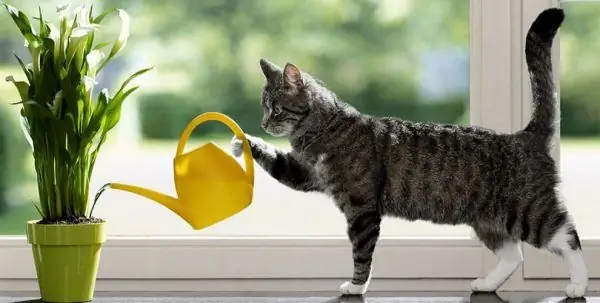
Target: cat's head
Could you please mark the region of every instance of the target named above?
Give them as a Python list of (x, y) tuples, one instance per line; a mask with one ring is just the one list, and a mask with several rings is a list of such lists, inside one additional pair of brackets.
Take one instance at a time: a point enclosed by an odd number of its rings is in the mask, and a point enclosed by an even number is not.
[(261, 104), (263, 108), (263, 116), (261, 124), (262, 128), (268, 133), (276, 137), (290, 136), (310, 112), (317, 86), (320, 86), (311, 76), (303, 72), (293, 64), (288, 63), (282, 68), (263, 58), (260, 61), (260, 66), (264, 75), (265, 81), (262, 91), (261, 100)]

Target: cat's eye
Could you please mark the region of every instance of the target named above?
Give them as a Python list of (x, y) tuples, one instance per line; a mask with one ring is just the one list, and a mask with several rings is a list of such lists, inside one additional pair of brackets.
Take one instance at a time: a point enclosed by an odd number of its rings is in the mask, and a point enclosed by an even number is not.
[(277, 115), (281, 114), (282, 111), (280, 107), (277, 106), (273, 108), (273, 112), (274, 116), (279, 116)]

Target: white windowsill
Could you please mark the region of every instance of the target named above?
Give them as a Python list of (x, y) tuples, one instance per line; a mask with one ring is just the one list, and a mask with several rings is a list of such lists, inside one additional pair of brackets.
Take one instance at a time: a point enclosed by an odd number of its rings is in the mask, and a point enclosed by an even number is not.
[[(97, 291), (329, 291), (336, 290), (340, 282), (350, 277), (352, 270), (350, 248), (345, 238), (309, 238), (215, 239), (122, 237), (109, 239), (103, 248), (97, 285)], [(497, 259), (476, 241), (468, 238), (430, 239), (388, 239), (381, 240), (376, 250), (371, 290), (389, 291), (411, 290), (468, 291), (468, 282), (480, 276), (495, 265)], [(31, 248), (23, 236), (0, 239), (0, 291), (37, 291)], [(520, 269), (508, 281), (502, 290), (535, 290), (558, 291), (563, 289), (567, 280), (524, 280)], [(586, 257), (600, 253), (599, 241), (584, 241)], [(591, 281), (590, 290), (600, 290), (600, 281)], [(548, 261), (556, 263), (560, 270), (561, 260), (548, 257)], [(600, 267), (592, 262), (592, 258), (587, 258), (590, 266)], [(560, 273), (553, 278), (562, 278)]]

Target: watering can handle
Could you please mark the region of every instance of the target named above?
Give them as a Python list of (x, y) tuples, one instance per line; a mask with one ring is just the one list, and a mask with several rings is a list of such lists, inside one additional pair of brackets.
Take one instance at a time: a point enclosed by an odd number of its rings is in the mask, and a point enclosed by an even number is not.
[(186, 127), (180, 138), (177, 149), (176, 156), (182, 155), (185, 146), (193, 130), (199, 125), (208, 121), (217, 121), (221, 122), (230, 128), (237, 137), (243, 141), (243, 148), (245, 164), (245, 168), (247, 176), (251, 185), (254, 186), (254, 169), (253, 160), (249, 143), (243, 131), (236, 122), (229, 117), (221, 113), (215, 112), (206, 112), (195, 117)]

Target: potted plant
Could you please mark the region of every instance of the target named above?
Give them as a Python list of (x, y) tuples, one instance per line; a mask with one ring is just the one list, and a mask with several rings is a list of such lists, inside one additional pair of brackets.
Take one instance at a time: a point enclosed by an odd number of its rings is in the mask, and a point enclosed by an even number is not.
[[(125, 80), (117, 91), (112, 94), (106, 89), (101, 90), (97, 97), (93, 98), (95, 78), (103, 68), (126, 44), (129, 34), (129, 15), (122, 9), (109, 9), (96, 16), (93, 15), (93, 6), (80, 6), (70, 13), (68, 5), (57, 7), (59, 25), (48, 22), (39, 9), (39, 16), (30, 20), (28, 16), (14, 7), (4, 3), (5, 8), (24, 39), (32, 62), (26, 65), (19, 57), (15, 56), (23, 71), (24, 80), (20, 81), (9, 75), (5, 80), (13, 82), (20, 96), (20, 101), (13, 103), (21, 106), (20, 117), (23, 131), (31, 147), (37, 179), (39, 203), (34, 203), (42, 219), (26, 221), (26, 233), (28, 242), (32, 247), (39, 287), (43, 302), (77, 302), (90, 301), (93, 297), (101, 247), (106, 238), (105, 220), (92, 216), (93, 207), (89, 207), (89, 194), (90, 180), (97, 156), (109, 132), (119, 122), (122, 102), (140, 86), (127, 87), (131, 80), (152, 68), (147, 68), (138, 71)], [(96, 43), (94, 36), (100, 29), (100, 24), (110, 13), (115, 13), (121, 18), (121, 29), (117, 39), (110, 43)]]

